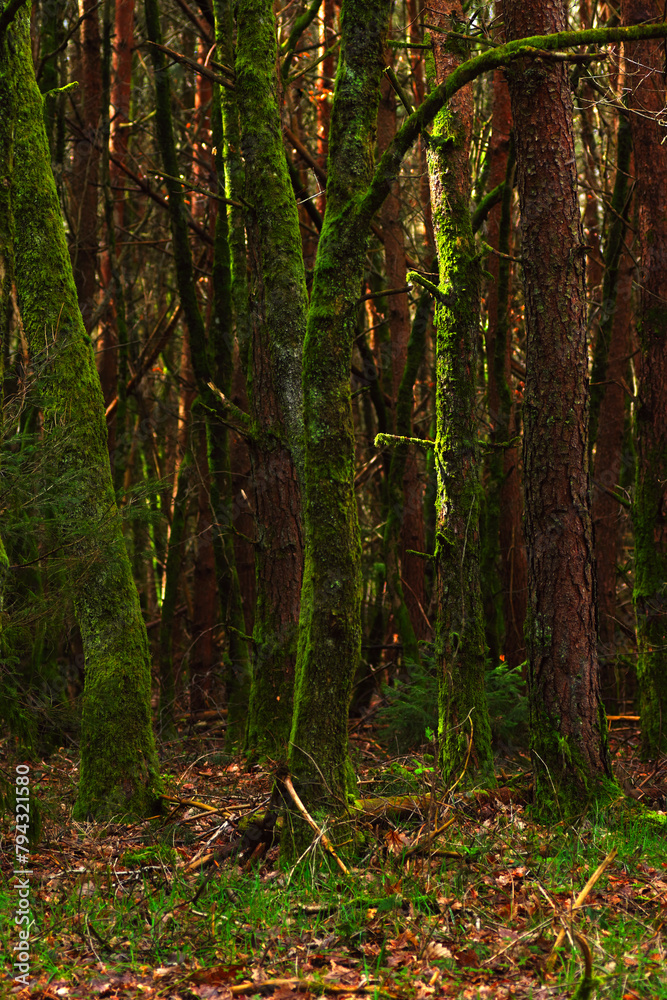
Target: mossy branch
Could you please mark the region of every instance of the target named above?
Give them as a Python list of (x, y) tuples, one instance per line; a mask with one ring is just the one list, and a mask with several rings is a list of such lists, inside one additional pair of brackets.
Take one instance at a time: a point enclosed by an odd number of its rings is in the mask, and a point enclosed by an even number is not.
[(254, 435), (254, 429), (251, 417), (237, 406), (223, 394), (221, 390), (210, 380), (207, 384), (209, 389), (217, 396), (218, 405), (215, 412), (220, 415), (222, 420), (226, 423), (234, 430), (246, 437), (252, 439)]
[(385, 447), (391, 447), (402, 444), (414, 444), (426, 448), (433, 447), (436, 443), (429, 439), (425, 439), (405, 436), (395, 435), (384, 433), (378, 433), (375, 438), (374, 443), (376, 448)]
[(290, 66), (294, 55), (297, 44), (302, 35), (312, 22), (317, 14), (322, 3), (322, 0), (313, 0), (309, 8), (296, 19), (292, 30), (284, 46), (285, 57), (282, 66), (281, 73), (284, 81), (288, 75)]
[(665, 38), (667, 34), (667, 22), (623, 27), (608, 27), (533, 36), (515, 40), (475, 56), (462, 63), (438, 86), (428, 95), (416, 111), (405, 122), (381, 158), (371, 182), (361, 202), (359, 212), (360, 220), (365, 219), (368, 224), (382, 204), (399, 172), (403, 158), (421, 133), (456, 92), (481, 75), (506, 65), (518, 58), (526, 57), (539, 58), (541, 53), (582, 46)]
[(410, 270), (406, 276), (407, 281), (413, 284), (417, 284), (426, 290), (438, 301), (444, 305), (450, 305), (450, 299), (433, 283), (416, 272)]
[(492, 208), (502, 201), (505, 184), (504, 180), (484, 196), (474, 211), (471, 218), (472, 230), (476, 234), (483, 224)]

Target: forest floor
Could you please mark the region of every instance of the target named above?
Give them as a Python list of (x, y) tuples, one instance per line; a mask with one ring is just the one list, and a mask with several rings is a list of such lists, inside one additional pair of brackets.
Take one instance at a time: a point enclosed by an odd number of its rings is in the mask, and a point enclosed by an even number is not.
[[(667, 867), (666, 760), (647, 768), (638, 758), (639, 735), (632, 725), (611, 734), (621, 794), (606, 810), (545, 827), (531, 819), (529, 759), (520, 752), (498, 763), (496, 789), (459, 789), (439, 804), (430, 757), (417, 753), (398, 757), (381, 748), (372, 729), (357, 727), (351, 738), (361, 797), (411, 797), (402, 812), (389, 807), (359, 820), (364, 846), (346, 876), (316, 841), (298, 866), (286, 868), (256, 822), (270, 800), (272, 776), (268, 769), (247, 769), (224, 753), (221, 727), (214, 721), (161, 748), (167, 800), (164, 816), (136, 824), (83, 825), (70, 819), (77, 781), (77, 752), (62, 749), (30, 765), (32, 803), (38, 802), (42, 831), (30, 854), (30, 906), (33, 919), (27, 988), (12, 980), (17, 928), (18, 888), (13, 878), (15, 829), (6, 815), (0, 828), (0, 952), (4, 955), (0, 997), (59, 998), (293, 998), (522, 998), (537, 1000), (596, 996), (605, 1000), (667, 997)], [(0, 768), (12, 782), (17, 762), (6, 739), (0, 746)], [(605, 859), (608, 864), (577, 908), (572, 904)], [(549, 957), (560, 930), (566, 933), (550, 964)], [(201, 865), (216, 850), (215, 862)], [(592, 962), (593, 983), (585, 976)]]

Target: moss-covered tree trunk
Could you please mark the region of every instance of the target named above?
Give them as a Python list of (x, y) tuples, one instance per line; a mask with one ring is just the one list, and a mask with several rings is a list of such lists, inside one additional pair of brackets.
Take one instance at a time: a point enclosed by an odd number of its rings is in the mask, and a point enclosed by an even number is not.
[(86, 660), (86, 673), (82, 727), (80, 784), (75, 813), (79, 818), (108, 816), (113, 813), (147, 815), (155, 810), (159, 779), (150, 708), (150, 663), (147, 639), (112, 487), (103, 401), (91, 344), (81, 318), (44, 129), (42, 99), (35, 81), (30, 44), (29, 14), (23, 9), (9, 28), (0, 69), (0, 87), (4, 90), (14, 84), (16, 97), (15, 174), (13, 202), (16, 236), (16, 282), (21, 314), (38, 383), (47, 446), (62, 487), (58, 496), (60, 543), (70, 556), (70, 584)]
[[(637, 113), (631, 116), (641, 252), (641, 278), (638, 323), (640, 346), (636, 423), (638, 450), (636, 487), (633, 514), (635, 537), (635, 574), (634, 597), (639, 655), (638, 672), (643, 752), (649, 758), (667, 750), (667, 308), (664, 304), (667, 286), (667, 151), (663, 125), (665, 108), (664, 46), (658, 42), (646, 42), (625, 48), (633, 71), (626, 81), (630, 88), (630, 108)], [(627, 0), (621, 5), (625, 23), (634, 24), (653, 17), (658, 22), (665, 16), (658, 0)]]
[(304, 802), (315, 813), (326, 807), (341, 815), (354, 778), (348, 756), (347, 718), (352, 682), (359, 662), (361, 637), (361, 592), (360, 543), (354, 483), (354, 438), (350, 386), (350, 369), (358, 299), (363, 272), (370, 217), (358, 213), (360, 197), (371, 178), (374, 134), (383, 61), (383, 43), (390, 6), (389, 0), (344, 0), (341, 11), (341, 55), (336, 79), (329, 140), (329, 163), (326, 212), (318, 249), (303, 357), (305, 445), (304, 460), (304, 521), (306, 548), (289, 764)]
[[(485, 767), (491, 762), (491, 733), (484, 691), (485, 643), (479, 570), (480, 554), (479, 515), (480, 493), (477, 421), (475, 410), (478, 368), (479, 310), (481, 270), (473, 238), (469, 207), (471, 190), (469, 159), (473, 109), (472, 86), (459, 90), (436, 118), (427, 154), (433, 218), (440, 275), (440, 294), (436, 303), (436, 437), (435, 454), (437, 479), (435, 560), (438, 609), (436, 640), (439, 674), (439, 741), (441, 765), (445, 782), (457, 777), (466, 760), (468, 744), (472, 737), (471, 758), (476, 767)], [(460, 46), (444, 43), (444, 35), (434, 33), (434, 51), (438, 84), (463, 60)], [(432, 10), (436, 25), (444, 31), (452, 31), (462, 14), (461, 3), (439, 0)]]
[[(585, 294), (585, 253), (578, 200), (572, 102), (566, 65), (532, 60), (518, 62), (509, 69), (521, 213), (521, 249), (526, 303), (527, 369), (524, 403), (524, 466), (525, 532), (528, 557), (529, 610), (526, 624), (532, 752), (538, 798), (551, 799), (554, 785), (563, 809), (580, 808), (583, 798), (595, 793), (599, 780), (611, 776), (604, 714), (599, 697), (594, 565), (588, 470), (588, 390)], [(506, 32), (509, 39), (562, 30), (566, 25), (567, 5), (563, 0), (505, 0)]]
[[(3, 441), (5, 358), (8, 354), (8, 345), (12, 322), (13, 305), (12, 292), (14, 277), (14, 223), (12, 211), (12, 190), (14, 166), (14, 134), (16, 110), (16, 102), (12, 79), (7, 79), (0, 86), (0, 445)], [(2, 526), (0, 522), (0, 662), (3, 657), (4, 597), (8, 571), (9, 561), (2, 538)], [(8, 42), (5, 34), (0, 40), (0, 67), (6, 66), (8, 54)]]
[(239, 106), (247, 201), (250, 205), (247, 228), (252, 280), (251, 309), (251, 340), (247, 376), (249, 397), (255, 430), (251, 455), (253, 466), (252, 488), (257, 518), (257, 597), (253, 636), (253, 672), (246, 746), (249, 754), (286, 759), (291, 720), (303, 562), (300, 488), (298, 478), (302, 464), (303, 426), (301, 359), (308, 306), (298, 213), (285, 156), (278, 99), (276, 28), (271, 0), (241, 0), (237, 8), (236, 94)]

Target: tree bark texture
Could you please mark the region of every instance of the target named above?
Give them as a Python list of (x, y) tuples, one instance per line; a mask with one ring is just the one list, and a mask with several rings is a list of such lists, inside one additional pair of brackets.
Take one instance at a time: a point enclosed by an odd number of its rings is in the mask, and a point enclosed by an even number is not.
[(360, 543), (354, 483), (355, 448), (350, 386), (350, 368), (358, 299), (363, 272), (370, 219), (359, 218), (357, 200), (371, 179), (380, 79), (384, 66), (383, 45), (390, 7), (388, 0), (344, 0), (341, 11), (341, 49), (332, 108), (326, 212), (318, 249), (303, 357), (305, 446), (304, 459), (304, 523), (306, 547), (289, 764), (301, 796), (312, 813), (327, 805), (340, 815), (353, 780), (348, 754), (347, 718), (352, 683), (359, 662), (361, 637), (361, 588)]
[(76, 220), (72, 257), (73, 269), (80, 307), (86, 328), (89, 331), (95, 310), (98, 290), (97, 271), (97, 213), (100, 151), (98, 138), (102, 109), (102, 80), (101, 73), (102, 57), (97, 0), (80, 0), (80, 15), (84, 17), (81, 28), (81, 55), (82, 95), (79, 112), (85, 137), (76, 143), (72, 176), (72, 204)]
[(69, 545), (72, 556), (70, 578), (74, 605), (87, 661), (82, 725), (80, 786), (75, 811), (77, 817), (107, 817), (114, 813), (149, 815), (154, 811), (160, 784), (150, 711), (150, 662), (147, 638), (112, 487), (103, 401), (90, 340), (81, 319), (44, 127), (42, 99), (35, 82), (30, 45), (28, 14), (22, 9), (7, 32), (0, 86), (14, 85), (16, 98), (15, 163), (20, 167), (15, 178), (13, 211), (16, 222), (16, 277), (20, 310), (39, 384), (39, 392), (47, 443), (53, 460), (53, 476), (63, 477), (60, 544)]
[[(524, 625), (527, 595), (527, 567), (522, 522), (521, 460), (518, 447), (514, 445), (491, 453), (488, 460), (490, 481), (488, 489), (485, 545), (495, 557), (498, 541), (504, 634), (502, 649), (507, 664), (514, 668), (525, 661)], [(510, 263), (507, 259), (491, 254), (484, 265), (493, 276), (487, 295), (488, 330), (486, 342), (488, 374), (488, 399), (493, 431), (493, 443), (506, 445), (518, 435), (518, 416), (512, 393), (511, 364), (512, 357)], [(514, 155), (508, 158), (512, 125), (510, 99), (504, 72), (496, 70), (493, 79), (493, 105), (490, 150), (491, 163), (488, 186), (491, 191), (499, 184), (507, 182), (501, 202), (488, 213), (487, 241), (502, 253), (511, 254), (511, 235), (514, 165)], [(487, 636), (491, 658), (494, 663), (493, 649), (489, 637), (489, 617), (498, 613), (488, 587), (495, 584), (496, 575), (487, 569), (488, 555), (484, 563), (484, 577)]]
[[(530, 725), (536, 787), (545, 802), (552, 798), (555, 784), (562, 809), (580, 808), (582, 796), (594, 795), (600, 778), (611, 777), (604, 713), (599, 697), (594, 563), (588, 473), (588, 387), (585, 300), (585, 253), (578, 201), (572, 103), (566, 66), (532, 59), (518, 62), (509, 71), (516, 148), (521, 221), (521, 243), (526, 307), (527, 369), (524, 403), (524, 493), (529, 599), (526, 633), (529, 668)], [(559, 0), (505, 0), (506, 32), (510, 39), (565, 29), (567, 4)]]
[[(633, 139), (641, 262), (640, 269), (638, 397), (635, 412), (638, 448), (637, 471), (633, 517), (635, 536), (635, 573), (634, 598), (639, 656), (638, 673), (643, 753), (650, 758), (667, 749), (667, 147), (664, 141), (665, 103), (664, 46), (656, 41), (625, 45), (626, 72)], [(625, 0), (621, 7), (625, 24), (662, 20), (664, 13), (657, 0)]]
[[(470, 740), (473, 765), (482, 769), (491, 763), (491, 732), (484, 690), (485, 644), (479, 569), (480, 561), (479, 511), (481, 490), (475, 406), (477, 385), (481, 269), (473, 237), (470, 216), (471, 181), (469, 163), (473, 110), (473, 88), (469, 85), (458, 91), (436, 118), (427, 153), (433, 218), (440, 275), (440, 298), (436, 303), (436, 434), (435, 455), (437, 475), (435, 560), (438, 616), (436, 628), (436, 646), (439, 670), (439, 748), (444, 781), (448, 782), (458, 776), (465, 763)], [(455, 43), (448, 46), (437, 33), (433, 43), (438, 84), (464, 59), (463, 50)], [(462, 13), (461, 3), (439, 0), (430, 7), (436, 26), (450, 31)]]
[(278, 100), (276, 29), (271, 0), (242, 0), (237, 9), (238, 35), (236, 81), (245, 169), (246, 199), (254, 207), (248, 216), (247, 227), (253, 286), (251, 298), (251, 347), (248, 369), (248, 391), (254, 426), (251, 459), (253, 466), (252, 489), (257, 520), (257, 602), (255, 607), (253, 674), (246, 746), (253, 755), (286, 758), (291, 721), (303, 560), (299, 473), (302, 467), (303, 423), (301, 356), (308, 307), (298, 214), (285, 157)]

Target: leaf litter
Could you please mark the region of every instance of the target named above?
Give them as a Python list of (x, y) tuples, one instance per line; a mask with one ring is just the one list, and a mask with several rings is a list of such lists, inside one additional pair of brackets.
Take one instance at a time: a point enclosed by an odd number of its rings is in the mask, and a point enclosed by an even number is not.
[[(584, 815), (575, 823), (543, 827), (531, 819), (528, 760), (518, 754), (514, 774), (499, 769), (496, 788), (460, 788), (446, 801), (434, 802), (432, 771), (419, 754), (392, 758), (363, 730), (354, 734), (353, 750), (368, 808), (357, 819), (365, 846), (343, 872), (314, 830), (313, 848), (296, 871), (281, 867), (274, 824), (264, 822), (274, 780), (270, 768), (244, 769), (243, 762), (226, 757), (219, 733), (183, 739), (162, 762), (166, 785), (163, 816), (141, 823), (82, 824), (71, 821), (77, 765), (62, 749), (31, 772), (43, 812), (43, 836), (31, 852), (33, 929), (29, 987), (11, 982), (11, 964), (16, 935), (12, 876), (13, 830), (6, 817), (2, 824), (0, 904), (5, 983), (0, 995), (51, 1000), (58, 998), (238, 998), (391, 997), (419, 1000), (434, 997), (552, 1000), (574, 996), (628, 1000), (667, 997), (665, 928), (667, 919), (667, 818), (663, 812), (667, 770), (664, 759), (647, 772), (637, 758), (638, 733), (612, 742), (622, 794), (601, 816)], [(0, 764), (7, 775), (14, 762), (5, 743), (0, 748)]]

